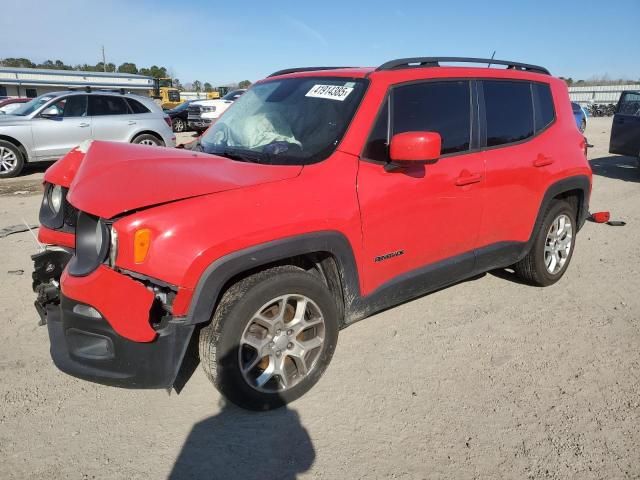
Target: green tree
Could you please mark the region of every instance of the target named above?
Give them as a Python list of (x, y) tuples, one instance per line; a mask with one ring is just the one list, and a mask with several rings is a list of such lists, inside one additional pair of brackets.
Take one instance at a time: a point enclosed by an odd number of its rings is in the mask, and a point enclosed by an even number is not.
[(33, 68), (37, 66), (28, 59), (24, 58), (5, 58), (0, 61), (0, 65), (7, 67), (20, 68)]
[(200, 81), (199, 80), (195, 80), (193, 83), (193, 88), (196, 92), (200, 92), (202, 89), (202, 85)]
[(238, 87), (244, 89), (248, 88), (251, 86), (252, 82), (248, 80), (243, 80), (238, 83)]
[(204, 91), (207, 92), (211, 92), (213, 91), (213, 87), (210, 82), (205, 82), (204, 85)]
[(138, 74), (138, 69), (135, 63), (133, 63), (125, 62), (120, 65), (117, 70), (120, 73)]
[(183, 87), (178, 78), (173, 78), (172, 81), (173, 87), (178, 89), (182, 91), (183, 89)]

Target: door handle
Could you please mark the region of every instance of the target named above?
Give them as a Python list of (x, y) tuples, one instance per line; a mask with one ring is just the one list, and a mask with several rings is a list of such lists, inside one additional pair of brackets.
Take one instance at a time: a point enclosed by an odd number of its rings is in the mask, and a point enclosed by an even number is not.
[(463, 171), (460, 175), (455, 182), (456, 186), (463, 186), (478, 183), (482, 180), (482, 174), (472, 174), (467, 171)]
[(129, 122), (128, 120), (128, 125), (135, 125), (136, 123), (135, 121), (131, 120)]
[(83, 128), (88, 127), (91, 125), (88, 123), (81, 123), (80, 122), (79, 127)]
[(551, 165), (554, 161), (554, 159), (550, 156), (546, 156), (540, 153), (534, 161), (533, 164), (534, 167), (541, 167)]

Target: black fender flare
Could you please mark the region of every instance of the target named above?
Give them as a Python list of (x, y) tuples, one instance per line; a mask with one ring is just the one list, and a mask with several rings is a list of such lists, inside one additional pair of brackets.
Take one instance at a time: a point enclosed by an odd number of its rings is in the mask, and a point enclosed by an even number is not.
[(355, 298), (360, 298), (360, 291), (357, 266), (350, 242), (342, 233), (335, 231), (319, 231), (276, 240), (254, 246), (228, 254), (216, 260), (207, 267), (197, 284), (186, 319), (186, 324), (196, 324), (206, 322), (210, 320), (225, 286), (233, 277), (248, 271), (289, 258), (306, 254), (326, 252), (335, 257), (339, 273), (346, 311)]
[(578, 206), (577, 219), (576, 218), (578, 230), (581, 229), (589, 215), (589, 204), (591, 189), (591, 181), (587, 175), (575, 175), (577, 176), (568, 177), (551, 184), (547, 189), (542, 199), (531, 235), (522, 254), (519, 259), (523, 258), (530, 250), (534, 242), (540, 227), (544, 219), (544, 216), (554, 198), (564, 193), (575, 190), (582, 190), (582, 199)]

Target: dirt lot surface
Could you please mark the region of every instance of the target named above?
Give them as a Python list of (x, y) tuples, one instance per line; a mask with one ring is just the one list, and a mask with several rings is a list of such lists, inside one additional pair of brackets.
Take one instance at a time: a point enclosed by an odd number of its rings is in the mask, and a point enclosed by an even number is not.
[[(594, 181), (592, 211), (611, 210), (613, 217), (627, 221), (625, 228), (587, 223), (577, 239), (577, 248), (567, 275), (557, 284), (544, 290), (519, 284), (500, 272), (456, 285), (373, 317), (342, 331), (334, 360), (317, 386), (287, 409), (255, 414), (224, 404), (199, 368), (180, 396), (160, 391), (129, 391), (87, 383), (58, 372), (49, 359), (47, 329), (38, 326), (30, 284), (30, 256), (35, 246), (29, 232), (0, 238), (0, 477), (4, 479), (189, 479), (294, 479), (558, 478), (595, 479), (640, 478), (640, 192), (640, 172), (635, 159), (607, 154), (611, 118), (596, 118), (588, 126)], [(16, 181), (0, 182), (0, 228), (26, 221), (37, 223), (39, 169)]]

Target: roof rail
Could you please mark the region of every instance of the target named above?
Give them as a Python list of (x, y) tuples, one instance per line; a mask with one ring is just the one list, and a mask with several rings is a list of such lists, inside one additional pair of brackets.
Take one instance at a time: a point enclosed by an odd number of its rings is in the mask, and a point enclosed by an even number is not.
[(326, 66), (322, 67), (302, 67), (285, 69), (277, 71), (269, 75), (267, 78), (282, 75), (293, 73), (297, 73), (301, 72), (312, 71), (329, 70), (347, 68), (351, 68), (353, 67), (337, 66)]
[(375, 71), (384, 71), (408, 68), (431, 67), (439, 67), (441, 62), (472, 63), (486, 63), (488, 68), (491, 64), (506, 65), (508, 69), (512, 69), (545, 74), (550, 75), (550, 72), (545, 68), (540, 66), (504, 60), (489, 59), (481, 58), (455, 57), (414, 57), (412, 58), (402, 58), (389, 61), (379, 66)]
[(88, 93), (90, 93), (94, 91), (107, 92), (119, 93), (123, 95), (126, 93), (124, 88), (113, 88), (115, 89), (102, 88), (92, 89), (92, 87), (90, 86), (85, 86), (83, 87), (68, 87), (67, 90), (70, 91), (84, 91)]

